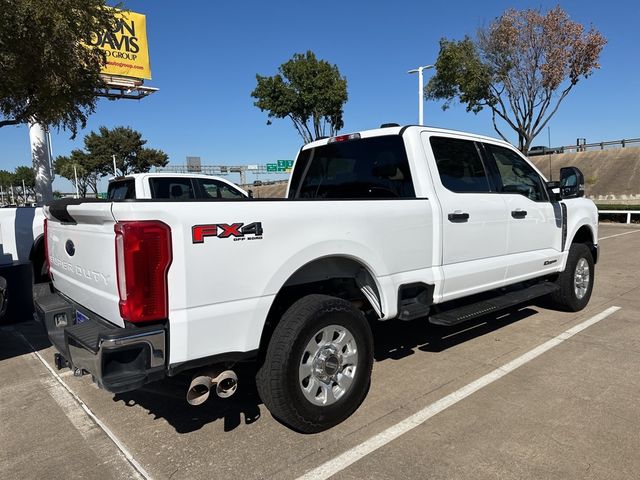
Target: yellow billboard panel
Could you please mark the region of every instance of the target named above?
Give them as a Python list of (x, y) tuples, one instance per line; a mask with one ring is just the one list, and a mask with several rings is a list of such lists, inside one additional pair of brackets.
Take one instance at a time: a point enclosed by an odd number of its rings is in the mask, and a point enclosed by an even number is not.
[(116, 15), (116, 25), (114, 30), (95, 33), (90, 40), (90, 45), (102, 49), (106, 55), (106, 63), (100, 73), (104, 74), (145, 79), (151, 79), (151, 75), (146, 28), (146, 15), (127, 11), (119, 11)]

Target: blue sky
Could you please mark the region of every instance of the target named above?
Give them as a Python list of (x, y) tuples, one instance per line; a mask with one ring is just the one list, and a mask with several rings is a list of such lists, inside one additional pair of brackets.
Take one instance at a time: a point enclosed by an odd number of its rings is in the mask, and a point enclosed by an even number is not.
[[(149, 146), (167, 151), (171, 164), (184, 165), (186, 156), (201, 156), (203, 164), (231, 165), (271, 163), (278, 159), (294, 159), (302, 141), (288, 120), (275, 120), (267, 126), (267, 114), (256, 108), (250, 95), (256, 84), (255, 74), (274, 75), (279, 65), (296, 53), (313, 50), (318, 57), (335, 64), (347, 79), (349, 99), (344, 108), (345, 133), (376, 127), (385, 122), (417, 123), (417, 75), (406, 74), (407, 70), (436, 61), (439, 38), (460, 39), (492, 21), (508, 7), (549, 9), (559, 2), (532, 2), (466, 1), (433, 2), (401, 1), (259, 1), (232, 2), (194, 1), (172, 2), (127, 0), (124, 7), (146, 15), (153, 80), (147, 82), (161, 91), (141, 101), (100, 101), (86, 128), (72, 141), (66, 131), (53, 132), (53, 155), (68, 154), (73, 148), (82, 148), (84, 134), (101, 126), (127, 125), (142, 132)], [(575, 1), (559, 1), (573, 20), (600, 30), (608, 40), (601, 58), (602, 68), (577, 84), (549, 125), (553, 146), (574, 144), (578, 136), (593, 142), (640, 137), (640, 69), (638, 59), (640, 43), (640, 4), (635, 1)], [(425, 102), (425, 124), (495, 136), (489, 111), (474, 115), (457, 104), (445, 112), (437, 102)], [(0, 127), (0, 168), (10, 170), (30, 162), (27, 126)], [(53, 188), (71, 191), (70, 182), (57, 178)], [(533, 144), (547, 144), (546, 131)]]

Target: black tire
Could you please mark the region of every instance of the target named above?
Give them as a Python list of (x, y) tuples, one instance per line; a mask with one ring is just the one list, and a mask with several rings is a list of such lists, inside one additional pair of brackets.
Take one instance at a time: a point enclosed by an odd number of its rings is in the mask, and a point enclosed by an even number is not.
[(6, 313), (8, 302), (8, 293), (7, 282), (4, 277), (0, 277), (0, 321), (3, 319)]
[[(256, 382), (261, 399), (274, 417), (294, 430), (305, 433), (316, 433), (332, 427), (346, 419), (360, 406), (368, 392), (373, 361), (373, 339), (370, 327), (363, 314), (349, 302), (338, 298), (315, 294), (306, 296), (294, 303), (285, 313), (274, 331), (269, 343), (264, 363), (257, 373)], [(325, 331), (331, 331), (335, 327), (350, 334), (350, 347), (345, 346), (341, 353), (352, 353), (351, 346), (355, 346), (356, 355), (351, 383), (336, 400), (333, 393), (334, 388), (340, 391), (338, 372), (341, 368), (348, 373), (340, 353), (335, 383), (330, 380), (321, 385), (316, 377), (314, 385), (324, 386), (330, 385), (332, 403), (325, 405), (314, 404), (309, 398), (311, 387), (307, 380), (307, 394), (304, 390), (304, 381), (300, 377), (303, 362), (312, 363), (309, 353), (309, 347)], [(334, 348), (329, 346), (322, 346), (314, 358), (325, 355), (326, 365), (324, 372), (330, 367), (330, 362), (323, 348)]]
[[(566, 268), (557, 278), (556, 283), (560, 289), (552, 294), (552, 300), (557, 308), (567, 311), (574, 312), (582, 310), (589, 302), (593, 287), (594, 277), (594, 261), (590, 250), (587, 245), (580, 243), (573, 243), (569, 250)], [(576, 270), (581, 267), (584, 271), (585, 265), (584, 261), (588, 267), (589, 279), (586, 285), (586, 289), (582, 295), (576, 293), (576, 284), (585, 282), (577, 282), (576, 277)]]

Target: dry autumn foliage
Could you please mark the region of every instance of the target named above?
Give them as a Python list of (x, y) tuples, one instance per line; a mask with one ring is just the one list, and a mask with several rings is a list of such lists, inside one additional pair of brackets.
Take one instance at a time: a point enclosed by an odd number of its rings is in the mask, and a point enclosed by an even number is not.
[(589, 77), (600, 66), (599, 57), (607, 39), (592, 26), (587, 32), (584, 26), (571, 20), (562, 7), (558, 6), (544, 14), (537, 10), (521, 10), (509, 9), (486, 28), (480, 29), (475, 42), (468, 37), (461, 41), (441, 40), (440, 51), (436, 65), (437, 72), (426, 87), (428, 98), (445, 100), (445, 110), (456, 97), (467, 106), (467, 110), (477, 113), (486, 107), (491, 108), (494, 127), (503, 139), (507, 140), (497, 123), (497, 118), (501, 119), (518, 134), (518, 147), (526, 153), (533, 140), (545, 127), (564, 99), (580, 79)]

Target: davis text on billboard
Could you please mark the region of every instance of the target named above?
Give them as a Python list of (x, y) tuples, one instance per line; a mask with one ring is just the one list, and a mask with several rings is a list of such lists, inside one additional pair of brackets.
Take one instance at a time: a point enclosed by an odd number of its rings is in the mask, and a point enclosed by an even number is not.
[(89, 43), (91, 46), (101, 48), (106, 53), (106, 62), (101, 73), (109, 75), (113, 75), (147, 79), (151, 79), (151, 75), (146, 30), (146, 15), (125, 11), (119, 11), (116, 16), (116, 22), (114, 31), (97, 32), (93, 35)]

